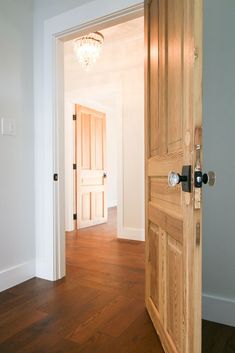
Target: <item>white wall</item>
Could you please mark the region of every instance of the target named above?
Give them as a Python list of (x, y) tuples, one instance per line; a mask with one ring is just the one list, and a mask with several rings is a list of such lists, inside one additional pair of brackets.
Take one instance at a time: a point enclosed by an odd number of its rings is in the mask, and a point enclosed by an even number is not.
[[(100, 59), (92, 70), (88, 73), (81, 70), (73, 51), (71, 42), (65, 43), (65, 85), (67, 105), (71, 107), (71, 103), (80, 103), (95, 109), (107, 111), (107, 139), (108, 205), (114, 205), (118, 198), (118, 204), (120, 213), (118, 230), (119, 236), (143, 240), (144, 234), (144, 120), (144, 50), (143, 27), (143, 18), (129, 22), (129, 27), (120, 25), (102, 31), (105, 38), (104, 50)], [(72, 175), (70, 158), (66, 169), (71, 168), (66, 177), (70, 192), (72, 191), (71, 185)], [(67, 229), (71, 229), (73, 225), (71, 214), (67, 213)], [(71, 108), (67, 108), (68, 115), (66, 119), (71, 126)], [(131, 30), (130, 25), (135, 26), (135, 36), (128, 36)], [(71, 197), (66, 203), (66, 210), (71, 210)], [(71, 136), (66, 137), (66, 145), (70, 144)], [(119, 134), (123, 141), (123, 148), (120, 144)], [(119, 172), (116, 168), (119, 163)], [(123, 171), (120, 163), (123, 163)], [(121, 188), (116, 186), (122, 184)], [(117, 197), (117, 188), (119, 192)], [(119, 35), (120, 39), (116, 40)]]
[(0, 0), (0, 41), (1, 45), (0, 66), (0, 117), (15, 119), (17, 127), (15, 136), (0, 136), (0, 163), (1, 167), (0, 176), (0, 291), (34, 276), (35, 270), (34, 266), (35, 252), (34, 211), (34, 141), (33, 96), (33, 2), (29, 0), (21, 0), (17, 1), (11, 0)]
[(234, 220), (235, 210), (234, 206), (235, 194), (234, 180), (235, 170), (234, 145), (235, 121), (235, 47), (234, 43), (235, 23), (235, 0), (205, 0), (204, 5), (205, 14), (204, 27), (204, 82), (203, 87), (204, 95), (203, 110), (204, 170), (214, 170), (217, 175), (217, 182), (214, 188), (204, 187), (203, 214), (203, 290), (204, 294), (203, 303), (203, 314), (205, 318), (235, 326), (235, 225)]
[(84, 4), (91, 2), (93, 0), (41, 0), (34, 0), (34, 4), (35, 14), (38, 19), (40, 19), (40, 22), (46, 20), (50, 18), (58, 15), (62, 13), (70, 10)]

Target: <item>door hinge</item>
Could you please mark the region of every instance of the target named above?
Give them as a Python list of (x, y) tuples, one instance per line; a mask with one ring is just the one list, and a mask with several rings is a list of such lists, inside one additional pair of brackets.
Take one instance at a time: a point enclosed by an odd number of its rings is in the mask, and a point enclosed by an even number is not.
[(73, 220), (77, 220), (77, 214), (73, 214)]
[(56, 181), (58, 181), (58, 174), (56, 172), (53, 176), (53, 180)]
[(73, 114), (73, 120), (76, 121), (77, 117), (77, 115), (75, 114)]
[(194, 50), (194, 60), (197, 60), (199, 56), (199, 53), (198, 48), (195, 47)]
[(73, 165), (73, 170), (76, 170), (77, 168), (77, 164), (75, 162)]

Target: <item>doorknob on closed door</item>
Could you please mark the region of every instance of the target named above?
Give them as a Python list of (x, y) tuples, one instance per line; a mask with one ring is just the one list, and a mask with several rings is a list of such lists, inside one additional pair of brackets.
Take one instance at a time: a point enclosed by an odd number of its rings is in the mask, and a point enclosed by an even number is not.
[(103, 178), (106, 178), (107, 177), (107, 173), (105, 171), (103, 174)]

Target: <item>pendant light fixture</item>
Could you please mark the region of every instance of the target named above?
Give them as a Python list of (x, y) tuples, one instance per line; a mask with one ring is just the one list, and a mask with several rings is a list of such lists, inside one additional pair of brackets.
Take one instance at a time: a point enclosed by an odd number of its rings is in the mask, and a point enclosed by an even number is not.
[(99, 57), (102, 50), (104, 39), (103, 35), (99, 32), (95, 32), (76, 39), (73, 41), (74, 51), (81, 66), (85, 71), (90, 71), (90, 70), (94, 65)]

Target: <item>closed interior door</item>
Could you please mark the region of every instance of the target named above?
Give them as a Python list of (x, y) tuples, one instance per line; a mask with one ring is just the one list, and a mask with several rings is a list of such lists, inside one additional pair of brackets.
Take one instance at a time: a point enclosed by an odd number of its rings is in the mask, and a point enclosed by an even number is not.
[[(145, 5), (146, 71), (146, 215), (146, 306), (155, 327), (159, 335), (165, 351), (169, 353), (201, 353), (201, 203), (201, 196), (200, 191), (194, 188), (193, 171), (197, 159), (201, 153), (201, 149), (196, 151), (195, 145), (200, 146), (200, 136), (194, 131), (200, 131), (202, 120), (201, 112), (202, 54), (202, 0), (147, 0)], [(168, 182), (168, 176), (171, 171), (175, 171), (177, 179), (181, 175), (185, 176), (189, 173), (186, 182), (174, 185), (171, 178)], [(191, 190), (182, 191), (183, 185), (188, 188), (191, 182)], [(182, 173), (183, 165), (187, 167), (187, 174)]]
[(76, 192), (77, 198), (76, 202), (77, 214), (77, 228), (83, 228), (107, 222), (107, 193), (106, 154), (106, 117), (104, 113), (96, 111), (80, 105), (76, 105), (76, 145), (77, 175), (76, 179), (77, 188)]

